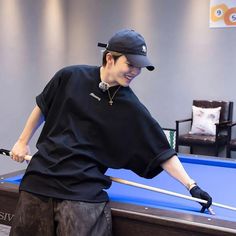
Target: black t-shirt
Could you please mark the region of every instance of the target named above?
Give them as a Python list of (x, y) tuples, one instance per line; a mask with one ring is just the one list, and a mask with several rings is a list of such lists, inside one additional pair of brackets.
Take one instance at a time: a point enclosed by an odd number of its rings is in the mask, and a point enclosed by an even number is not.
[[(100, 67), (80, 65), (68, 67), (61, 70), (51, 79), (41, 94), (36, 97), (36, 101), (45, 118), (45, 123), (37, 143), (38, 152), (33, 157), (27, 169), (19, 189), (42, 195), (62, 199), (77, 200), (93, 202), (108, 201), (107, 193), (103, 190), (110, 187), (111, 181), (105, 174), (107, 168), (122, 168), (129, 169), (141, 176), (147, 178), (152, 178), (162, 171), (160, 164), (174, 155), (175, 151), (171, 149), (165, 135), (159, 125), (152, 117), (133, 92), (130, 87), (121, 87), (115, 95), (112, 107), (109, 103), (108, 91), (103, 92), (99, 87), (100, 79)], [(118, 86), (110, 88), (111, 95), (117, 90)]]

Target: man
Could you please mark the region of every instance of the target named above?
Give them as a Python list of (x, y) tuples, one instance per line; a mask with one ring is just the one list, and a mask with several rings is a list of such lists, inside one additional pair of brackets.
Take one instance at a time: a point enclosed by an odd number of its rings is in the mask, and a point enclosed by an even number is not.
[(133, 171), (142, 177), (151, 178), (159, 174), (163, 169), (189, 189), (192, 196), (207, 200), (208, 204), (203, 204), (203, 211), (211, 205), (211, 197), (197, 186), (185, 171), (174, 150), (170, 148), (169, 144), (159, 125), (152, 117), (146, 108), (142, 105), (129, 86), (132, 80), (139, 75), (143, 67), (153, 71), (153, 66), (147, 57), (147, 49), (143, 36), (132, 30), (121, 30), (114, 35), (107, 44), (98, 44), (106, 48), (103, 57), (103, 63), (102, 67), (80, 65), (65, 68), (56, 73), (40, 95), (36, 97), (36, 105), (29, 118), (21, 135), (12, 150), (12, 158), (21, 163), (29, 152), (28, 144), (36, 129), (45, 121), (44, 125), (37, 144), (38, 151), (31, 160), (20, 185), (20, 197), (10, 235), (62, 235), (99, 236), (112, 235), (111, 222), (111, 215), (107, 194), (104, 190), (110, 188), (111, 180), (104, 174), (108, 168), (125, 168)]

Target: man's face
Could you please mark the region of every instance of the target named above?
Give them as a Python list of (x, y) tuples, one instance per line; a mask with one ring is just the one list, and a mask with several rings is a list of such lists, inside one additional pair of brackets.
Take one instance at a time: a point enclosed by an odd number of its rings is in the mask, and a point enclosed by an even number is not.
[(130, 82), (137, 76), (140, 74), (141, 70), (141, 68), (136, 67), (129, 63), (129, 62), (125, 56), (123, 55), (122, 54), (115, 62), (113, 58), (112, 59), (110, 70), (110, 80), (111, 78), (114, 83), (114, 84), (119, 85), (126, 87), (129, 86)]

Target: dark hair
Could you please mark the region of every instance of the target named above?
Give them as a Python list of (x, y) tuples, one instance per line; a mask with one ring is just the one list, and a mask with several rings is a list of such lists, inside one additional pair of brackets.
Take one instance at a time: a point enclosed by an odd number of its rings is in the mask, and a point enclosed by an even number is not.
[(122, 56), (123, 54), (122, 53), (106, 50), (103, 52), (102, 65), (105, 66), (106, 66), (107, 62), (106, 59), (106, 55), (109, 53), (111, 53), (113, 58), (114, 58), (115, 63), (116, 62), (118, 58)]

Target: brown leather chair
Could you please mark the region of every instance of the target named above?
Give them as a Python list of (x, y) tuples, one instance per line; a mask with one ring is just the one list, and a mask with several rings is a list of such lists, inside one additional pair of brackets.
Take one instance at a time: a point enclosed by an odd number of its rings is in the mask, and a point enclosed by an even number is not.
[(229, 124), (228, 127), (228, 132), (229, 136), (228, 134), (227, 149), (227, 153), (226, 157), (228, 158), (231, 158), (231, 151), (236, 151), (236, 138), (232, 138), (232, 131), (234, 126), (236, 126), (236, 122), (233, 122)]
[(220, 115), (219, 119), (219, 123), (216, 123), (216, 135), (197, 134), (193, 134), (187, 133), (181, 134), (180, 129), (180, 124), (185, 122), (189, 122), (192, 126), (193, 116), (187, 119), (181, 120), (176, 120), (176, 151), (179, 152), (179, 146), (189, 146), (191, 155), (193, 152), (193, 147), (196, 146), (209, 148), (210, 147), (214, 147), (214, 155), (218, 157), (220, 147), (224, 147), (227, 143), (228, 137), (228, 124), (232, 123), (233, 109), (233, 102), (225, 101), (220, 101), (200, 100), (193, 100), (193, 105), (197, 107), (208, 108), (214, 108), (221, 107)]

